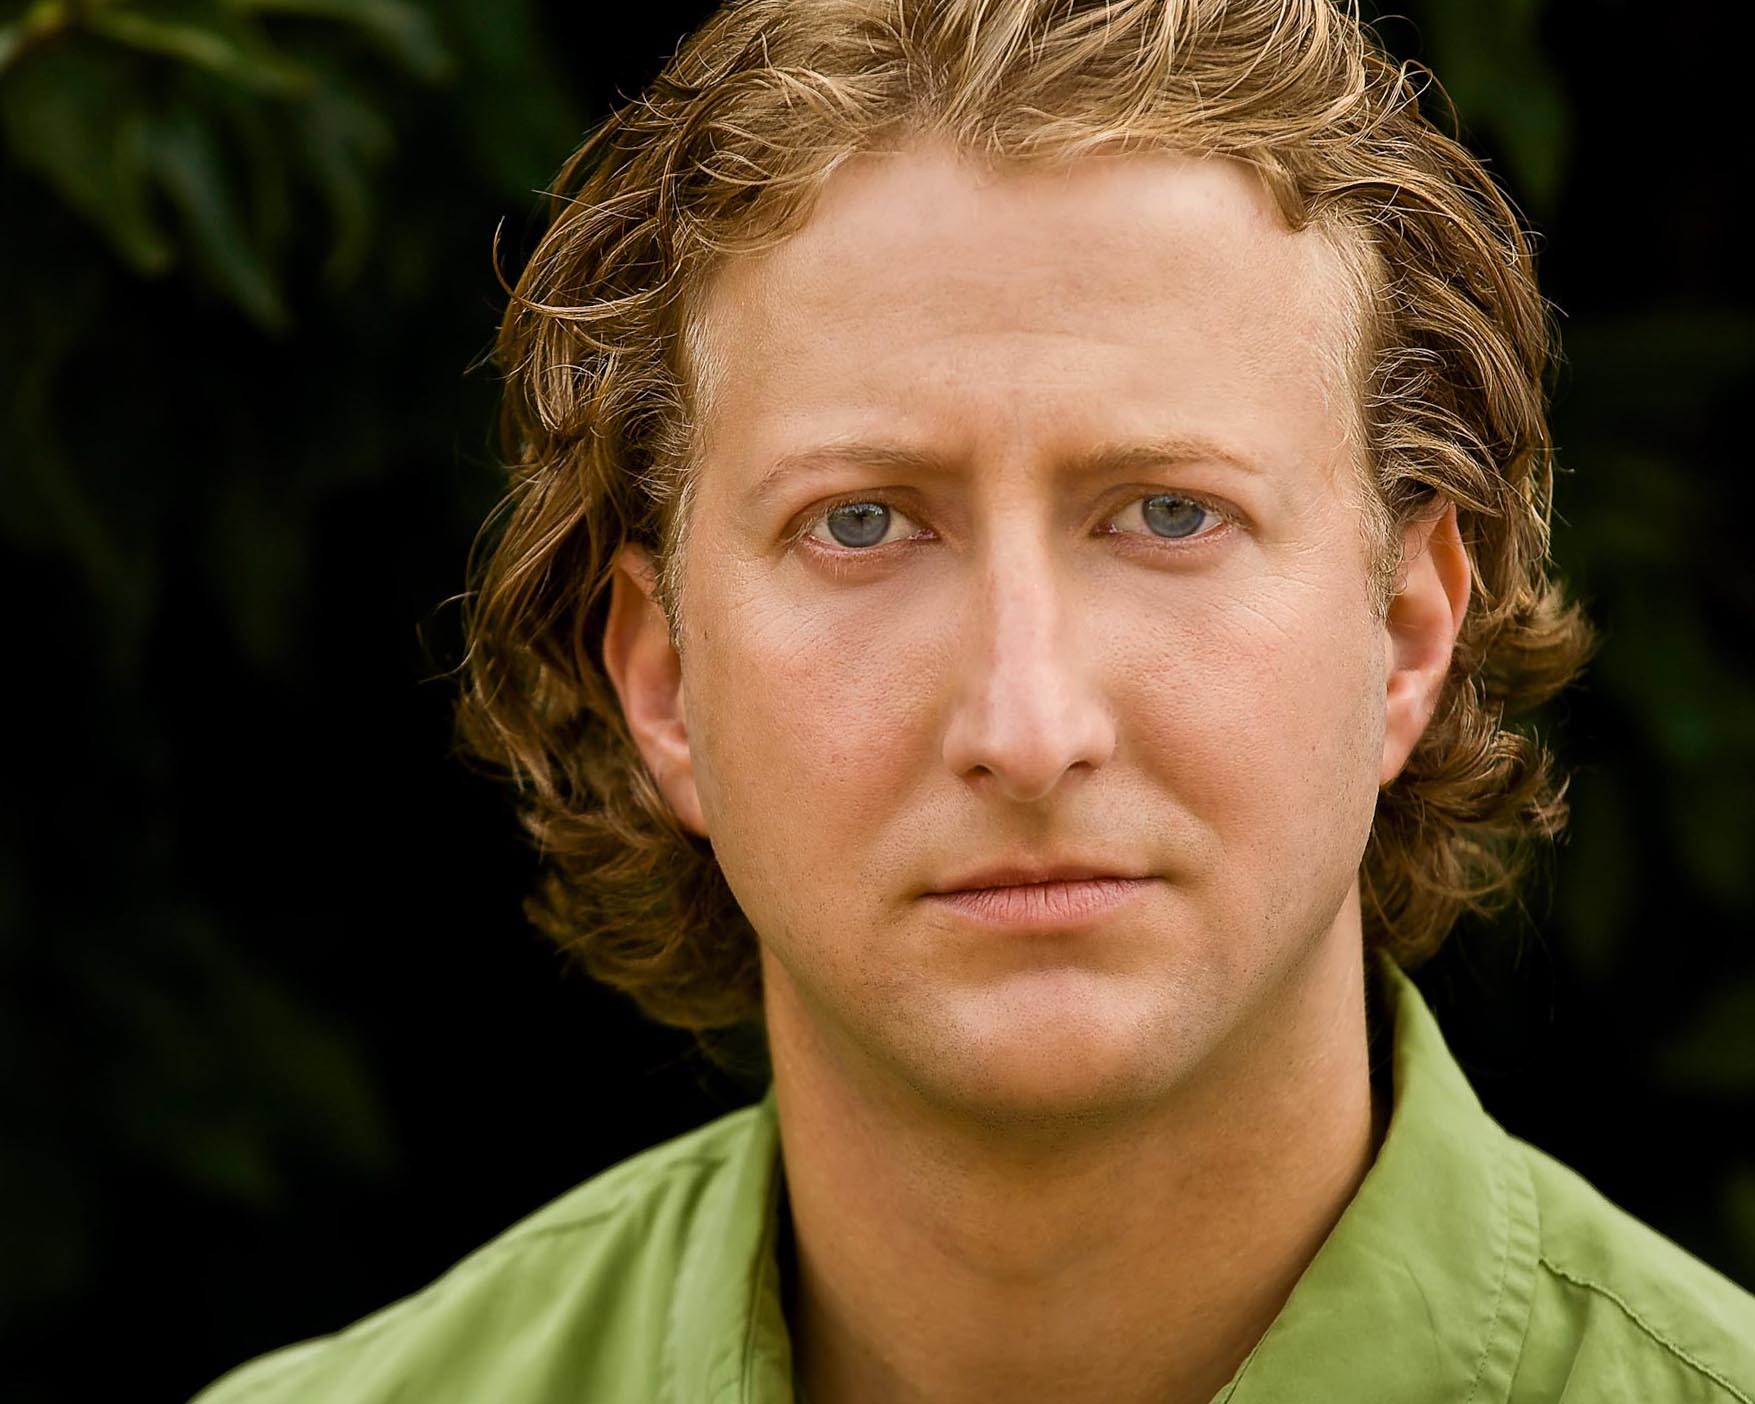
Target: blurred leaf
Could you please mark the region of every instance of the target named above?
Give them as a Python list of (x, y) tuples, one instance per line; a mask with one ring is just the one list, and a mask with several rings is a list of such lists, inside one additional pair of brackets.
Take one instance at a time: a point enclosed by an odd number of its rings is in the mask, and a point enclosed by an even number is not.
[(284, 1162), (316, 1154), (334, 1164), (375, 1175), (387, 1171), (393, 1155), (383, 1113), (355, 1049), (241, 959), (239, 939), (222, 939), (204, 913), (184, 907), (155, 914), (140, 933), (141, 948), (86, 970), (93, 1005), (103, 1013), (125, 1055), (113, 1061), (108, 1111), (130, 1152), (182, 1182), (249, 1204), (268, 1205), (284, 1192)]
[(113, 676), (126, 673), (136, 658), (157, 598), (156, 566), (153, 543), (118, 517), (118, 504), (95, 491), (64, 443), (55, 388), (69, 357), (99, 321), (106, 303), (107, 281), (99, 270), (83, 267), (49, 285), (31, 284), (12, 289), (4, 300), (9, 312), (8, 337), (0, 341), (0, 476), (0, 537), (19, 549), (69, 561), (104, 618), (108, 634), (89, 656), (103, 662)]
[(1755, 979), (1733, 982), (1713, 992), (1683, 1033), (1655, 1052), (1654, 1064), (1661, 1077), (1686, 1089), (1724, 1096), (1747, 1096), (1755, 1092)]
[(1593, 667), (1598, 682), (1634, 707), (1670, 762), (1689, 769), (1724, 768), (1755, 756), (1755, 699), (1747, 682), (1725, 675), (1719, 642), (1705, 631), (1698, 611), (1690, 607), (1690, 592), (1685, 577), (1640, 581), (1629, 573), (1628, 586), (1612, 598), (1614, 634)]
[(1736, 1255), (1742, 1269), (1736, 1276), (1745, 1283), (1755, 1281), (1755, 1164), (1744, 1163), (1733, 1170), (1726, 1178), (1722, 1198), (1724, 1220), (1729, 1229), (1730, 1248)]
[(163, 190), (178, 209), (199, 261), (221, 289), (264, 330), (281, 330), (288, 316), (269, 272), (240, 217), (222, 153), (212, 132), (189, 106), (177, 104), (155, 119), (149, 135), (150, 158)]
[[(1750, 795), (1755, 792), (1755, 778), (1747, 765), (1708, 764), (1691, 773), (1678, 777), (1670, 810), (1670, 828), (1680, 868), (1699, 892), (1731, 910), (1748, 910), (1755, 902), (1755, 814), (1751, 813)], [(1755, 727), (1754, 710), (1744, 718), (1745, 736)]]
[(1570, 793), (1572, 817), (1568, 827), (1564, 858), (1557, 864), (1558, 906), (1569, 941), (1569, 951), (1584, 973), (1599, 978), (1610, 974), (1629, 943), (1638, 869), (1638, 852), (1623, 785), (1615, 776), (1594, 772), (1576, 774)]
[(18, 20), (0, 26), (0, 75), (27, 49), (66, 28), (71, 20), (67, 5), (57, 0), (37, 0)]
[(212, 106), (206, 118), (210, 130), (224, 135), (228, 177), (236, 183), (239, 207), (245, 214), (247, 236), (267, 266), (279, 267), (293, 233), (298, 201), (294, 191), (296, 164), (286, 133), (285, 111), (302, 109), (306, 100), (291, 103), (265, 102), (253, 94), (222, 84), (210, 84)]
[(296, 116), (300, 153), (325, 198), (332, 224), (331, 250), (323, 273), (333, 287), (347, 283), (360, 271), (369, 250), (373, 229), (373, 204), (369, 172), (387, 158), (394, 144), (390, 127), (369, 103), (330, 76), (301, 107)]
[(1702, 415), (1726, 395), (1741, 394), (1755, 376), (1755, 317), (1742, 309), (1704, 306), (1665, 307), (1648, 313), (1571, 325), (1564, 331), (1565, 357), (1572, 370), (1563, 385), (1560, 406), (1576, 419), (1579, 434), (1614, 444), (1618, 430), (1632, 420), (1646, 425), (1669, 442), (1678, 427)]
[(1431, 63), (1470, 131), (1489, 139), (1504, 152), (1513, 176), (1531, 207), (1550, 212), (1557, 202), (1571, 139), (1569, 108), (1558, 77), (1541, 48), (1538, 24), (1547, 0), (1430, 0), (1424, 8)]
[(489, 7), (472, 0), (439, 0), (457, 51), (468, 56), (468, 68), (456, 90), (454, 112), (459, 144), (473, 168), (492, 179), (501, 198), (526, 202), (534, 190), (546, 185), (557, 167), (559, 154), (579, 138), (589, 121), (578, 105), (578, 94), (561, 67), (552, 45), (544, 39), (532, 0), (506, 0)]
[(305, 526), (302, 514), (277, 491), (278, 481), (240, 472), (221, 484), (210, 527), (209, 562), (215, 597), (245, 654), (259, 667), (273, 670), (285, 664), (291, 651), (306, 574), (302, 550)]
[(79, 22), (84, 29), (132, 49), (175, 59), (265, 94), (293, 94), (308, 90), (313, 80), (307, 69), (280, 53), (240, 15), (213, 0), (206, 3), (159, 4), (151, 10), (121, 5), (95, 7), (81, 12)]
[(150, 207), (145, 97), (135, 86), (135, 73), (124, 57), (94, 45), (66, 42), (40, 52), (7, 76), (0, 88), (0, 119), (9, 149), (20, 164), (42, 176), (70, 204), (99, 227), (126, 262), (140, 273), (159, 273), (170, 265), (173, 255)]
[(449, 77), (454, 69), (453, 60), (440, 41), (431, 20), (422, 10), (401, 0), (231, 0), (236, 8), (263, 14), (283, 14), (348, 23), (376, 41), (383, 50), (419, 78), (432, 83)]
[[(330, 210), (334, 233), (324, 275), (337, 286), (361, 269), (372, 232), (371, 172), (392, 152), (392, 128), (374, 102), (348, 86), (330, 50), (340, 26), (357, 31), (410, 72), (429, 82), (450, 74), (451, 62), (428, 15), (403, 0), (160, 0), (152, 5), (39, 6), (5, 31), (0, 46), (17, 59), (32, 39), (53, 33), (56, 42), (36, 45), (0, 90), (0, 119), (13, 152), (105, 233), (133, 270), (151, 275), (169, 270), (176, 256), (153, 197), (160, 193), (177, 212), (194, 261), (217, 288), (265, 330), (284, 329), (288, 318), (275, 270), (291, 233), (295, 168), (317, 186)], [(330, 43), (307, 43), (307, 55), (296, 59), (272, 44), (260, 21), (276, 14), (315, 22)], [(151, 64), (167, 59), (210, 81), (204, 90), (185, 80), (167, 101), (163, 76)]]
[(35, 1137), (20, 1137), (15, 1131), (0, 1141), (0, 1225), (7, 1251), (0, 1254), (0, 1301), (10, 1317), (21, 1308), (72, 1297), (88, 1289), (101, 1255), (100, 1236), (88, 1213), (96, 1194), (90, 1169), (64, 1147), (43, 1144)]

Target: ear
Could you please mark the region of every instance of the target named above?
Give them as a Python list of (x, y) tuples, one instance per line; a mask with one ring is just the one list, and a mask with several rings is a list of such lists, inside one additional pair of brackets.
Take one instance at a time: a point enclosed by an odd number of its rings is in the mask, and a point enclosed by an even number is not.
[(648, 551), (631, 543), (620, 549), (612, 566), (611, 592), (603, 644), (604, 663), (633, 739), (671, 810), (685, 827), (705, 837), (707, 831), (693, 774), (680, 655), (671, 643), (667, 620), (655, 597), (655, 571)]
[(1442, 516), (1409, 524), (1403, 533), (1401, 585), (1391, 602), (1386, 621), (1386, 725), (1379, 786), (1390, 784), (1405, 766), (1437, 707), (1471, 593), (1471, 566), (1459, 534), (1454, 503), (1447, 503)]

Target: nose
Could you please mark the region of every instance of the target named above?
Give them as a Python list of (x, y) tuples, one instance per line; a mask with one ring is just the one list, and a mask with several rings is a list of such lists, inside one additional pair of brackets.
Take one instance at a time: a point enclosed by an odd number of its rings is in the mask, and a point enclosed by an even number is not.
[(1115, 750), (1115, 722), (1102, 689), (1085, 605), (1044, 543), (1024, 541), (1025, 532), (1013, 532), (1008, 539), (993, 538), (985, 555), (974, 566), (977, 576), (968, 597), (960, 648), (959, 687), (943, 740), (943, 759), (953, 772), (1011, 801), (1027, 803), (1045, 799), (1070, 771), (1100, 767)]

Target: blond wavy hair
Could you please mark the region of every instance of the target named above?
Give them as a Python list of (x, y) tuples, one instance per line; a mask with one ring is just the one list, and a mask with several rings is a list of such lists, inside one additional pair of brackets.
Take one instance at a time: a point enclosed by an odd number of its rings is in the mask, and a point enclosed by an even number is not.
[(690, 375), (693, 309), (704, 281), (730, 256), (769, 245), (801, 225), (827, 175), (849, 155), (934, 139), (990, 162), (1055, 162), (1115, 149), (1227, 155), (1256, 169), (1292, 229), (1317, 228), (1349, 254), (1361, 312), (1344, 353), (1357, 398), (1364, 527), (1373, 546), (1373, 599), (1381, 615), (1394, 589), (1401, 526), (1453, 502), (1474, 587), (1439, 706), (1403, 773), (1382, 791), (1361, 872), (1366, 940), (1411, 967), (1435, 951), (1463, 912), (1488, 912), (1515, 896), (1535, 839), (1555, 837), (1565, 823), (1564, 782), (1530, 730), (1507, 723), (1572, 680), (1592, 647), (1590, 628), (1549, 571), (1552, 469), (1545, 394), (1554, 333), (1517, 213), (1480, 163), (1420, 111), (1431, 74), (1387, 58), (1350, 3), (1293, 0), (733, 0), (686, 40), (654, 83), (590, 134), (553, 183), (550, 222), (510, 295), (495, 354), (506, 381), (501, 428), (511, 488), (472, 552), (458, 738), (517, 783), (523, 821), (546, 862), (530, 918), (653, 1018), (697, 1033), (761, 1025), (757, 940), (704, 840), (679, 826), (633, 744), (600, 656), (612, 561), (625, 542), (643, 544), (657, 562), (657, 595), (677, 639), (677, 572), (686, 534), (699, 395)]

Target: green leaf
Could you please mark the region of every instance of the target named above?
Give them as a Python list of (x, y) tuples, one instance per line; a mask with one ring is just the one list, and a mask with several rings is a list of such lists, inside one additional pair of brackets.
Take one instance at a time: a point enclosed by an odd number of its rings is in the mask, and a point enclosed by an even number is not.
[(443, 46), (428, 14), (404, 0), (229, 0), (236, 9), (263, 14), (282, 14), (343, 22), (361, 31), (410, 72), (427, 82), (436, 82), (448, 78), (454, 70), (453, 59)]
[(16, 21), (0, 26), (0, 74), (32, 45), (55, 34), (68, 26), (71, 21), (66, 5), (59, 0), (38, 0)]
[(1426, 10), (1431, 65), (1466, 126), (1494, 142), (1504, 153), (1522, 195), (1535, 208), (1551, 212), (1557, 203), (1570, 145), (1570, 109), (1556, 72), (1542, 52), (1538, 24), (1547, 0), (1430, 0)]
[(239, 473), (220, 483), (212, 509), (208, 553), (214, 590), (244, 654), (258, 667), (267, 670), (288, 666), (293, 652), (300, 615), (299, 605), (306, 593), (305, 523), (283, 482)]
[(1592, 770), (1576, 775), (1571, 791), (1572, 817), (1567, 833), (1566, 855), (1557, 865), (1558, 908), (1568, 941), (1568, 953), (1586, 975), (1604, 979), (1613, 974), (1634, 936), (1635, 888), (1639, 871), (1638, 848), (1627, 796), (1618, 776)]
[(83, 21), (85, 29), (136, 50), (162, 55), (211, 72), (251, 89), (274, 95), (293, 95), (309, 90), (313, 77), (303, 66), (274, 50), (266, 41), (240, 24), (229, 25), (225, 30), (190, 21), (165, 18), (127, 7), (95, 11)]
[(330, 76), (294, 115), (299, 152), (326, 201), (332, 224), (331, 250), (323, 274), (333, 287), (343, 285), (357, 275), (370, 249), (374, 228), (371, 172), (389, 156), (395, 143), (390, 125), (368, 103)]
[(1649, 427), (1659, 442), (1669, 442), (1676, 426), (1711, 414), (1714, 405), (1727, 395), (1740, 395), (1755, 374), (1755, 317), (1736, 307), (1701, 305), (1656, 308), (1646, 313), (1575, 324), (1565, 330), (1566, 358), (1574, 372), (1561, 408), (1578, 424), (1574, 441), (1597, 440), (1612, 448), (1623, 439), (1622, 426), (1634, 421)]
[(92, 1166), (87, 1158), (14, 1127), (0, 1144), (0, 1182), (6, 1185), (5, 1205), (0, 1206), (0, 1237), (8, 1244), (6, 1254), (0, 1254), (0, 1298), (14, 1311), (21, 1302), (34, 1301), (60, 1306), (88, 1291), (102, 1270), (102, 1231), (91, 1219), (90, 1209), (96, 1197)]
[(146, 97), (138, 88), (135, 70), (120, 56), (71, 39), (39, 52), (9, 75), (0, 89), (0, 124), (14, 159), (46, 180), (67, 203), (93, 222), (132, 269), (146, 275), (169, 268), (173, 253), (151, 209)]
[(113, 627), (108, 662), (122, 672), (131, 664), (156, 603), (155, 563), (150, 550), (117, 526), (114, 508), (89, 482), (59, 436), (53, 386), (72, 342), (94, 332), (94, 316), (102, 305), (102, 289), (97, 279), (87, 278), (72, 286), (60, 285), (54, 315), (34, 315), (30, 307), (13, 306), (11, 329), (29, 340), (35, 354), (11, 371), (0, 406), (0, 459), (6, 466), (0, 477), (0, 537), (23, 549), (52, 552), (69, 560)]
[(373, 1175), (385, 1173), (394, 1159), (386, 1118), (363, 1060), (348, 1039), (286, 993), (244, 957), (244, 933), (224, 933), (205, 910), (172, 906), (142, 914), (133, 945), (91, 960), (80, 971), (85, 1000), (118, 1046), (109, 1087), (99, 1109), (131, 1154), (202, 1190), (263, 1207), (285, 1193), (287, 1163), (316, 1154), (334, 1166)]
[(577, 103), (578, 94), (556, 58), (531, 0), (502, 0), (490, 7), (473, 0), (442, 0), (447, 32), (468, 64), (457, 85), (452, 114), (463, 152), (472, 166), (494, 180), (500, 199), (524, 202), (553, 177), (557, 152), (569, 149), (592, 119)]
[(1755, 1091), (1755, 980), (1745, 980), (1725, 985), (1712, 992), (1687, 1029), (1659, 1052), (1656, 1069), (1668, 1082), (1698, 1091), (1731, 1096), (1745, 1096)]
[(264, 329), (280, 330), (288, 320), (280, 295), (238, 212), (236, 197), (229, 185), (223, 156), (212, 132), (187, 105), (176, 105), (155, 120), (149, 134), (150, 158), (160, 186), (178, 210), (201, 264), (222, 291)]
[(263, 101), (258, 95), (227, 84), (198, 79), (195, 85), (212, 90), (190, 96), (211, 98), (212, 108), (202, 107), (205, 126), (223, 139), (233, 181), (238, 183), (237, 199), (253, 246), (259, 250), (265, 263), (277, 266), (302, 214), (301, 201), (294, 189), (294, 151), (287, 128), (286, 114), (301, 110), (308, 99), (292, 103)]
[(1730, 1247), (1741, 1267), (1738, 1279), (1746, 1284), (1755, 1282), (1755, 1163), (1745, 1161), (1731, 1170), (1724, 1181), (1722, 1221), (1729, 1227)]

